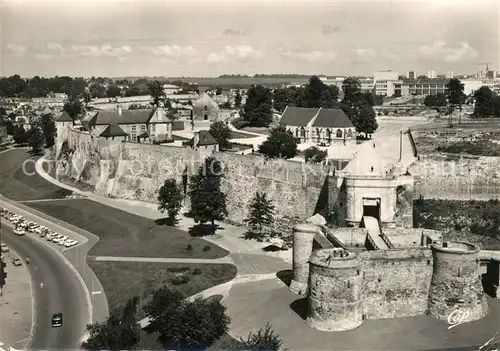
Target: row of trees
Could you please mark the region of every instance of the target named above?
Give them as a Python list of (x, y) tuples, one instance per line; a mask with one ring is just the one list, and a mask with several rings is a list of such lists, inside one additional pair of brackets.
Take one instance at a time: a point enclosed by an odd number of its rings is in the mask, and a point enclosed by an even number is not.
[[(143, 306), (143, 311), (150, 319), (150, 324), (145, 327), (144, 331), (149, 334), (156, 333), (157, 339), (166, 350), (202, 350), (210, 346), (228, 331), (231, 319), (226, 313), (226, 307), (219, 301), (213, 298), (205, 299), (200, 298), (190, 301), (178, 292), (164, 287), (153, 292), (150, 302)], [(140, 343), (141, 330), (137, 320), (140, 301), (138, 297), (133, 297), (125, 305), (121, 311), (112, 311), (105, 322), (88, 325), (89, 338), (83, 343), (82, 347), (87, 350), (131, 350)], [(248, 339), (241, 339), (239, 344), (234, 346), (242, 350), (279, 350), (282, 344), (281, 338), (275, 334), (271, 326), (268, 324), (256, 333), (249, 333)]]
[(8, 77), (0, 78), (0, 97), (12, 97), (23, 98), (44, 97), (51, 93), (65, 93), (69, 96), (77, 96), (82, 95), (87, 84), (83, 77), (56, 76), (51, 78), (47, 78), (36, 76), (32, 78), (28, 79), (21, 78), (19, 75), (15, 75)]

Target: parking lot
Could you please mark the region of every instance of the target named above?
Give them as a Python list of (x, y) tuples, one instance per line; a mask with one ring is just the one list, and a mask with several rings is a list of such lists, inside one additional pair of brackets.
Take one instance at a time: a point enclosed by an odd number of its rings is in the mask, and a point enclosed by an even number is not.
[[(0, 208), (0, 214), (3, 219), (8, 221), (14, 228), (14, 234), (21, 236), (29, 235), (38, 237), (42, 240), (44, 240), (55, 246), (57, 246), (61, 249), (65, 249), (73, 247), (79, 244), (79, 241), (66, 235), (61, 234), (42, 225), (29, 220), (18, 214), (5, 208)], [(2, 251), (6, 250), (6, 246), (2, 243)]]

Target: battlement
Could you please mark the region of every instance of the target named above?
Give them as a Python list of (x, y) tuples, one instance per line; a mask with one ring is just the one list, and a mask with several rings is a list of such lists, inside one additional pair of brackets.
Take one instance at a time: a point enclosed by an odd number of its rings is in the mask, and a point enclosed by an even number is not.
[(461, 241), (453, 242), (448, 242), (446, 241), (441, 243), (435, 243), (431, 245), (431, 248), (436, 251), (445, 253), (462, 254), (466, 255), (477, 254), (480, 250), (478, 246), (470, 243)]

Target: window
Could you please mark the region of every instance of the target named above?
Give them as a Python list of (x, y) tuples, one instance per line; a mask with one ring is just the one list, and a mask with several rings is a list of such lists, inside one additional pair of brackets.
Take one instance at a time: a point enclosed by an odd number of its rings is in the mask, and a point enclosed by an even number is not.
[(152, 124), (151, 127), (152, 132), (155, 132), (156, 126), (155, 124)]
[(341, 129), (338, 129), (336, 133), (336, 137), (338, 138), (342, 138), (342, 136), (343, 134)]
[(208, 108), (206, 104), (204, 107), (204, 111), (208, 111)]
[(140, 125), (140, 130), (142, 131), (146, 131), (146, 125)]
[(350, 138), (352, 138), (352, 129), (349, 129), (347, 133), (347, 137)]
[(137, 137), (136, 134), (132, 134), (131, 137), (132, 141), (137, 141)]
[(204, 120), (208, 120), (208, 114), (204, 114)]
[(134, 125), (131, 127), (131, 131), (134, 132), (138, 131), (137, 130), (137, 126), (135, 125)]

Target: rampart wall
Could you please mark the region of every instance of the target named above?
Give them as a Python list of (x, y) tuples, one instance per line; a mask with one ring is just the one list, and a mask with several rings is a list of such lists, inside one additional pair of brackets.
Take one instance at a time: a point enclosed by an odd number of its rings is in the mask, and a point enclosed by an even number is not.
[[(105, 195), (151, 202), (156, 202), (157, 191), (166, 179), (173, 178), (182, 183), (184, 174), (192, 174), (198, 170), (200, 165), (199, 152), (189, 148), (183, 148), (164, 145), (143, 144), (108, 140), (66, 128), (58, 133), (58, 151), (66, 139), (71, 153), (69, 162), (72, 166), (70, 176), (95, 187), (96, 192)], [(333, 204), (339, 195), (335, 178), (328, 180), (327, 171), (323, 166), (282, 160), (266, 160), (256, 155), (242, 155), (230, 153), (217, 152), (213, 155), (221, 162), (224, 168), (224, 177), (222, 183), (222, 191), (227, 194), (228, 220), (235, 223), (242, 223), (248, 214), (249, 204), (257, 191), (265, 193), (275, 204), (278, 229), (289, 230), (291, 222), (303, 220), (317, 212), (327, 213), (334, 208)]]
[(427, 307), (429, 288), (433, 271), (431, 250), (426, 248), (411, 248), (409, 249), (401, 249), (378, 251), (367, 251), (358, 253), (360, 259), (363, 263), (363, 294), (363, 313), (366, 319), (393, 318), (425, 314)]
[(500, 157), (486, 157), (472, 156), (462, 157), (455, 155), (450, 155), (443, 154), (439, 155), (419, 155), (420, 160), (416, 162), (410, 167), (409, 171), (415, 178), (415, 185), (414, 198), (418, 198), (421, 194), (424, 198), (430, 198), (456, 200), (486, 200), (500, 198)]

